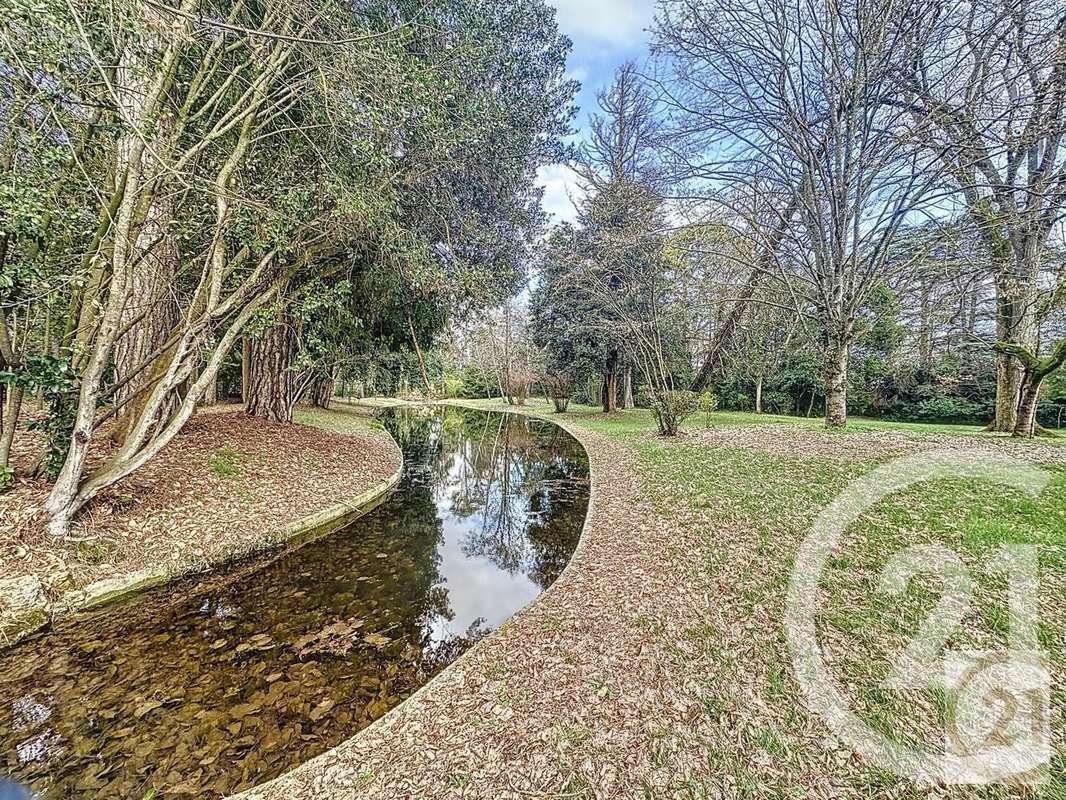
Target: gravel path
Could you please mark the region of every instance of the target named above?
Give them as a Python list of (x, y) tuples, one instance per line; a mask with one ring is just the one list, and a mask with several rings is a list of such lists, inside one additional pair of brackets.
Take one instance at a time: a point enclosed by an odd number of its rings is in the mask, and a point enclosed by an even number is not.
[(271, 783), (241, 795), (246, 800), (301, 800), (358, 797), (414, 798), (459, 797), (495, 798), (604, 797), (676, 787), (706, 762), (699, 729), (707, 717), (698, 697), (698, 658), (686, 632), (700, 622), (711, 602), (697, 579), (700, 537), (672, 526), (643, 502), (629, 449), (575, 425), (563, 423), (586, 447), (591, 461), (592, 497), (580, 547), (560, 579), (535, 603), (495, 632), (397, 709), (344, 744)]

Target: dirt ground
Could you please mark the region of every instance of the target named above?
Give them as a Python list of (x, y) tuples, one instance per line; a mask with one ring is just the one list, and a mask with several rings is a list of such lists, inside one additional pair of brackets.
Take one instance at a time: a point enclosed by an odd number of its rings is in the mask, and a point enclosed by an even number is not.
[[(49, 488), (45, 481), (19, 478), (13, 488), (0, 494), (0, 575), (7, 579), (33, 575), (53, 593), (163, 565), (174, 574), (218, 563), (232, 556), (253, 551), (302, 518), (352, 498), (389, 478), (401, 464), (400, 452), (388, 434), (371, 426), (369, 411), (342, 407), (329, 411), (300, 411), (296, 421), (309, 424), (280, 425), (244, 415), (231, 406), (196, 415), (173, 441), (146, 466), (102, 494), (80, 515), (70, 538), (60, 543), (46, 535), (41, 505)], [(15, 442), (15, 468), (24, 468), (39, 450), (27, 431)]]

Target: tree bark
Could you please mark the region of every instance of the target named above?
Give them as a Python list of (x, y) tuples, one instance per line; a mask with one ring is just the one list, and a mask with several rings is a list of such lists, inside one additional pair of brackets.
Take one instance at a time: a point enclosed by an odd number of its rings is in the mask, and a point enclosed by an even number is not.
[(631, 409), (635, 406), (633, 393), (632, 374), (633, 370), (631, 365), (627, 365), (625, 369), (624, 376), (623, 409)]
[(1026, 370), (1023, 374), (1023, 387), (1016, 417), (1015, 426), (1012, 432), (1013, 436), (1021, 438), (1031, 438), (1035, 435), (1036, 427), (1036, 417), (1043, 380), (1035, 378), (1031, 370)]
[[(1028, 258), (1014, 247), (1014, 255), (1009, 262), (1000, 266), (996, 276), (996, 307), (997, 341), (1016, 345), (1035, 353), (1038, 337), (1038, 326), (1036, 318), (1036, 278), (1038, 271), (1037, 258)], [(1025, 366), (1010, 353), (1000, 350), (997, 354), (996, 416), (989, 428), (994, 432), (1014, 433), (1017, 426), (1017, 414), (1023, 390), (1023, 375)]]
[(423, 384), (427, 393), (427, 397), (432, 397), (433, 393), (433, 387), (429, 379), (424, 357), (415, 331), (410, 313), (408, 311), (407, 318), (410, 336), (416, 355)]
[[(113, 354), (116, 386), (113, 402), (120, 409), (114, 430), (116, 441), (123, 441), (143, 405), (145, 392), (157, 376), (149, 362), (162, 348), (178, 321), (178, 307), (172, 288), (179, 265), (179, 255), (176, 241), (168, 229), (172, 211), (170, 200), (158, 194), (152, 202), (134, 247), (134, 257), (137, 261), (131, 271), (129, 296), (122, 311), (121, 324), (126, 330), (116, 341)], [(176, 404), (174, 398), (160, 410), (159, 417), (169, 416)]]
[(251, 378), (250, 367), (251, 369), (251, 342), (250, 337), (246, 336), (242, 338), (241, 385), (242, 404), (247, 404), (249, 395), (249, 389)]
[(826, 408), (825, 423), (828, 428), (844, 427), (847, 423), (847, 387), (849, 344), (845, 336), (831, 341), (827, 351), (826, 378)]
[(10, 462), (10, 453), (16, 428), (18, 423), (24, 394), (23, 390), (19, 388), (14, 388), (9, 390), (6, 396), (2, 398), (3, 403), (2, 418), (0, 441), (0, 467), (8, 467)]
[(763, 384), (763, 377), (760, 373), (755, 380), (755, 414), (763, 414), (762, 396)]
[(1052, 349), (1049, 355), (1042, 359), (1024, 347), (1010, 342), (999, 342), (996, 346), (997, 353), (1017, 360), (1022, 367), (1022, 378), (1020, 382), (1020, 400), (1016, 409), (1015, 424), (1011, 432), (1014, 437), (1032, 438), (1038, 429), (1036, 418), (1040, 393), (1045, 379), (1066, 365), (1066, 338), (1062, 338)]
[(603, 377), (601, 392), (601, 402), (604, 413), (613, 413), (617, 411), (617, 370), (618, 354), (613, 352), (608, 355), (606, 368)]
[(334, 393), (334, 382), (331, 378), (321, 377), (315, 380), (310, 390), (310, 402), (316, 407), (328, 410)]
[(245, 405), (246, 413), (266, 419), (272, 422), (292, 423), (295, 394), (293, 367), (297, 354), (297, 338), (292, 319), (287, 315), (283, 315), (281, 321), (263, 333), (261, 337), (252, 341), (250, 348), (248, 398)]
[(755, 263), (727, 316), (717, 328), (710, 347), (690, 387), (691, 391), (699, 393), (706, 388), (712, 376), (721, 369), (722, 360), (747, 307), (761, 283), (764, 274), (770, 265), (795, 213), (798, 202), (794, 196), (764, 243)]
[(215, 376), (207, 385), (202, 403), (205, 406), (212, 406), (218, 404), (218, 385), (217, 376)]
[(726, 317), (717, 327), (714, 337), (701, 366), (690, 386), (690, 390), (698, 393), (704, 390), (715, 373), (720, 371), (724, 354), (739, 324), (745, 310), (762, 280), (764, 266), (760, 265), (752, 268), (744, 285)]

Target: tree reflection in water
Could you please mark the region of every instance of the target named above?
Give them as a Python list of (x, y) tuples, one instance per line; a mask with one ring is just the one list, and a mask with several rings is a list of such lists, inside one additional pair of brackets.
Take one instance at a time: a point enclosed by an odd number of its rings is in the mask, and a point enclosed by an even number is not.
[(406, 471), (399, 487), (383, 504), (344, 531), (263, 564), (248, 565), (179, 593), (167, 586), (88, 622), (45, 633), (0, 654), (0, 739), (7, 760), (0, 760), (0, 774), (32, 785), (41, 798), (143, 797), (154, 788), (158, 799), (180, 796), (215, 798), (261, 783), (339, 743), (389, 710), (550, 584), (568, 561), (583, 523), (588, 493), (587, 464), (578, 443), (550, 423), (516, 416), (452, 409), (404, 410), (387, 414), (382, 419), (404, 450)]

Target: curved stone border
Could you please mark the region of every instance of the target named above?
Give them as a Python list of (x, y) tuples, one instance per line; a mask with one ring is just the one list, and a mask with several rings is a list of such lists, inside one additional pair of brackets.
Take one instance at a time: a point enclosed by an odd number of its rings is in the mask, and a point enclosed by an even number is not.
[(506, 406), (485, 406), (454, 399), (407, 405), (450, 406), (485, 412), (508, 413), (536, 418), (550, 422), (574, 438), (585, 452), (589, 463), (589, 495), (585, 518), (577, 544), (567, 563), (552, 585), (538, 595), (534, 600), (507, 619), (501, 625), (477, 642), (397, 706), (333, 748), (265, 783), (224, 798), (224, 800), (266, 800), (273, 797), (271, 793), (277, 784), (293, 778), (298, 771), (317, 761), (329, 759), (331, 755), (356, 740), (374, 735), (385, 725), (389, 724), (393, 715), (404, 706), (417, 702), (451, 678), (453, 672), (473, 659), (484, 647), (486, 643), (506, 633), (507, 626), (517, 618), (527, 613), (557, 589), (564, 589), (564, 578), (576, 567), (575, 563), (583, 552), (588, 539), (586, 535), (593, 517), (597, 480), (592, 467), (592, 456), (580, 435), (581, 429), (530, 408)]
[(33, 576), (24, 576), (0, 582), (0, 598), (14, 607), (14, 611), (5, 610), (0, 618), (0, 647), (10, 646), (57, 620), (96, 610), (159, 586), (211, 571), (281, 546), (292, 549), (342, 529), (380, 504), (401, 479), (404, 469), (403, 455), (397, 446), (400, 462), (399, 467), (390, 477), (353, 498), (302, 518), (246, 547), (231, 551), (211, 563), (177, 567), (139, 570), (117, 577), (100, 580), (79, 589), (70, 590), (51, 600), (47, 597), (39, 579)]

